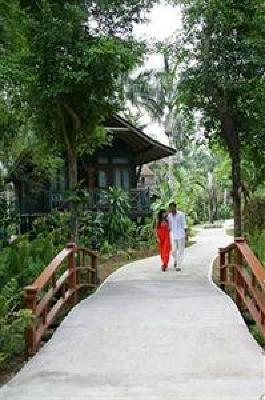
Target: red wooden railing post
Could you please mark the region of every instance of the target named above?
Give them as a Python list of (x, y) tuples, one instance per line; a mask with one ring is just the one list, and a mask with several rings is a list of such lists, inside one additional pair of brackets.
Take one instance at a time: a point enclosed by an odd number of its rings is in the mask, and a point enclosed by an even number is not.
[(28, 286), (24, 289), (25, 297), (25, 302), (26, 308), (30, 310), (32, 314), (32, 321), (30, 325), (26, 328), (25, 337), (26, 349), (26, 357), (27, 357), (34, 354), (36, 350), (37, 345), (36, 334), (36, 317), (37, 295), (37, 288)]
[(72, 251), (68, 256), (68, 267), (69, 275), (68, 282), (69, 290), (73, 290), (73, 294), (71, 297), (70, 302), (71, 306), (74, 306), (77, 302), (77, 296), (76, 277), (76, 264), (75, 255), (77, 248), (76, 244), (74, 243), (70, 243), (67, 245), (67, 249), (72, 249)]
[[(232, 278), (232, 285), (235, 289), (235, 301), (239, 309), (246, 308), (264, 336), (265, 338), (265, 274), (264, 265), (259, 261), (257, 257), (248, 245), (243, 237), (235, 238), (234, 242), (226, 247), (219, 250), (220, 260), (220, 285), (224, 290), (229, 283), (227, 280), (227, 274), (226, 270), (230, 262), (230, 267), (233, 267), (234, 272)], [(228, 253), (233, 250), (234, 252), (233, 260), (226, 260)]]
[[(94, 288), (97, 284), (97, 254), (87, 249), (79, 248), (75, 243), (71, 243), (59, 253), (54, 258), (37, 278), (32, 285), (25, 288), (25, 300), (26, 306), (32, 314), (32, 320), (25, 332), (26, 352), (27, 355), (33, 355), (36, 351), (41, 341), (42, 336), (65, 306), (72, 307), (77, 303), (77, 295), (80, 288), (85, 286)], [(87, 271), (90, 271), (89, 282), (82, 284), (80, 281), (80, 274)], [(85, 266), (85, 256), (92, 258), (92, 266)], [(82, 254), (80, 264), (77, 265), (77, 253)], [(61, 268), (67, 260), (67, 270)]]
[(226, 268), (224, 268), (225, 262), (225, 252), (221, 247), (219, 250), (219, 259), (220, 277), (221, 284), (220, 286), (222, 290), (225, 290), (225, 283), (223, 282), (226, 282)]
[(97, 270), (97, 258), (94, 254), (92, 257), (92, 268), (96, 271), (93, 271), (92, 276), (92, 283), (96, 285), (97, 285), (98, 281)]
[[(234, 280), (236, 292), (235, 300), (238, 307), (240, 309), (242, 308), (243, 304), (240, 292), (242, 288), (242, 280), (241, 273), (243, 273), (243, 266), (242, 255), (238, 248), (236, 246), (236, 258), (235, 262), (237, 266), (237, 271), (235, 275), (235, 282)], [(235, 244), (240, 243), (244, 243), (245, 241), (246, 240), (242, 237), (238, 237), (240, 238), (235, 238)]]

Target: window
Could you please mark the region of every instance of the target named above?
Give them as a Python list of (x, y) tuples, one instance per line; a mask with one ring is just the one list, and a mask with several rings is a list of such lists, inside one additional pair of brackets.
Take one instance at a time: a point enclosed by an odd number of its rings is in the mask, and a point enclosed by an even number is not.
[(119, 168), (114, 168), (114, 185), (121, 188), (125, 190), (129, 190), (130, 185), (130, 181), (129, 172), (127, 168), (123, 167)]
[(98, 164), (106, 164), (104, 165), (108, 164), (108, 158), (103, 156), (99, 156), (101, 157), (98, 157)]
[(105, 170), (99, 170), (98, 173), (98, 184), (99, 188), (106, 188), (108, 184), (107, 173)]
[(122, 187), (122, 183), (121, 170), (119, 169), (115, 169), (114, 172), (114, 182), (115, 186), (120, 187)]
[(125, 190), (129, 190), (130, 185), (129, 180), (129, 172), (127, 168), (125, 169), (124, 167), (123, 172), (123, 187)]
[(115, 164), (123, 165), (124, 164), (128, 164), (129, 162), (127, 157), (120, 157), (116, 156), (118, 157), (113, 157), (112, 159), (112, 163)]

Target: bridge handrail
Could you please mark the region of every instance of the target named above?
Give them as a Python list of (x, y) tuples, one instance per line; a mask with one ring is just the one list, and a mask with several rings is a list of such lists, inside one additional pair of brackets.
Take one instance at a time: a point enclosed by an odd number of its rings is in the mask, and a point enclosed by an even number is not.
[(236, 239), (236, 245), (242, 255), (247, 262), (256, 278), (260, 283), (263, 287), (265, 283), (265, 269), (261, 262), (260, 261), (253, 252), (247, 244), (244, 239)]
[(265, 336), (265, 269), (263, 265), (248, 245), (243, 237), (235, 238), (234, 242), (224, 248), (219, 248), (220, 264), (220, 280), (221, 288), (225, 291), (227, 291), (227, 287), (232, 287), (234, 290), (233, 297), (239, 309), (246, 308), (251, 315), (253, 319), (259, 327), (263, 335)]
[[(81, 288), (86, 287), (91, 289), (96, 288), (98, 283), (97, 264), (97, 253), (83, 247), (79, 247), (74, 243), (70, 243), (58, 254), (54, 258), (36, 279), (33, 284), (25, 287), (24, 293), (26, 308), (30, 310), (32, 314), (33, 320), (26, 330), (26, 353), (30, 355), (34, 354), (39, 346), (42, 337), (63, 308), (71, 308), (76, 304), (78, 292)], [(88, 266), (87, 260), (88, 256), (91, 261)], [(67, 265), (64, 264), (67, 260)]]
[(42, 289), (49, 281), (56, 272), (66, 258), (77, 249), (70, 247), (66, 247), (58, 254), (54, 257), (54, 258), (43, 271), (37, 278), (32, 285), (28, 285), (25, 289), (26, 290), (36, 290), (38, 291)]

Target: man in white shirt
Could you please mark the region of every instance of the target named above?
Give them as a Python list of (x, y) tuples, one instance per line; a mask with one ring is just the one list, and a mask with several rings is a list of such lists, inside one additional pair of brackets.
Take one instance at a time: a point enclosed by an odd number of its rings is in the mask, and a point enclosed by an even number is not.
[(182, 211), (177, 210), (176, 203), (172, 202), (169, 206), (168, 222), (171, 233), (172, 243), (172, 255), (174, 259), (174, 267), (177, 271), (181, 271), (181, 266), (183, 261), (184, 255), (185, 243), (186, 237), (187, 239), (188, 232), (185, 215)]

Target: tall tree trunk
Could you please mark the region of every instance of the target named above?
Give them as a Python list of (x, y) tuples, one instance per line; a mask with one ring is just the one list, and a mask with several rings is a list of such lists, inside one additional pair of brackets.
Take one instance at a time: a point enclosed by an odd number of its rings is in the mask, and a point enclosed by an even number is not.
[[(71, 139), (71, 135), (69, 135), (69, 128), (67, 129), (68, 124), (66, 122), (67, 118), (65, 116), (64, 111), (66, 110), (72, 121), (72, 126), (71, 130), (80, 129), (80, 120), (71, 108), (65, 103), (63, 105), (58, 105), (58, 112), (61, 124), (67, 161), (67, 176), (68, 186), (67, 186), (72, 198), (74, 196), (77, 188), (77, 155), (75, 147)], [(77, 237), (77, 214), (76, 205), (74, 200), (69, 200), (70, 218), (70, 226), (69, 239), (72, 241), (76, 241)]]
[(227, 189), (224, 189), (223, 204), (225, 206), (227, 206)]
[(236, 123), (231, 112), (232, 106), (227, 103), (226, 98), (222, 103), (218, 102), (221, 125), (222, 134), (223, 138), (227, 144), (232, 163), (232, 188), (233, 202), (234, 224), (234, 236), (238, 237), (242, 235), (241, 205), (241, 162), (240, 141), (236, 126)]
[(208, 213), (208, 219), (210, 224), (213, 224), (214, 220), (213, 213), (213, 207), (212, 200), (211, 196), (209, 196), (209, 200)]
[(212, 172), (208, 172), (208, 193), (209, 203), (208, 207), (209, 223), (212, 224), (213, 224), (214, 220), (214, 197), (213, 180), (213, 176)]
[[(77, 186), (77, 156), (75, 150), (72, 148), (68, 148), (67, 151), (67, 162), (68, 184), (68, 188), (70, 192), (70, 196), (75, 196), (75, 194)], [(70, 237), (69, 239), (74, 242), (77, 238), (77, 214), (76, 205), (74, 200), (70, 200), (69, 204), (71, 217), (70, 218)]]
[(233, 193), (233, 201), (234, 221), (234, 237), (238, 237), (242, 235), (242, 229), (241, 206), (241, 179), (240, 156), (240, 148), (237, 149), (239, 150), (232, 153), (234, 154), (231, 154), (232, 162), (232, 171)]

